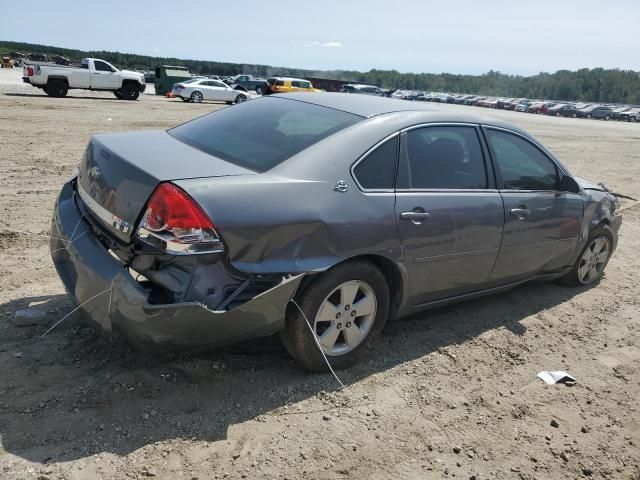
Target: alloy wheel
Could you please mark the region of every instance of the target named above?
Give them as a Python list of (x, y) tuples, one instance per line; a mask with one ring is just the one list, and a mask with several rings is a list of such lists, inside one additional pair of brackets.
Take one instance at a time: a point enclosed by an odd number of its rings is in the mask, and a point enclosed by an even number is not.
[(313, 328), (324, 353), (328, 356), (336, 356), (343, 355), (352, 351), (362, 343), (369, 333), (376, 317), (377, 307), (377, 299), (372, 287), (362, 280), (351, 280), (343, 283), (334, 289), (322, 302), (315, 317)]
[(596, 281), (600, 276), (606, 265), (609, 258), (611, 247), (609, 239), (606, 236), (602, 235), (595, 238), (584, 251), (577, 270), (578, 275), (578, 279), (583, 285), (587, 285)]
[(193, 92), (191, 96), (191, 100), (195, 103), (200, 103), (203, 101), (203, 97), (202, 93), (195, 91), (197, 92)]

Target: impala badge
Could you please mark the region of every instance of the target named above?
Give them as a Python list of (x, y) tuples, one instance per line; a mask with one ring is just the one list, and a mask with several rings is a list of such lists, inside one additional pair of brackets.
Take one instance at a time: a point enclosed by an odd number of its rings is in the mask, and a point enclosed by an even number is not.
[(95, 166), (90, 169), (89, 170), (89, 177), (95, 181), (96, 180), (100, 177), (101, 173), (101, 170), (96, 166)]
[(349, 190), (350, 186), (346, 181), (340, 179), (334, 187), (334, 191), (337, 191), (343, 193), (347, 192)]

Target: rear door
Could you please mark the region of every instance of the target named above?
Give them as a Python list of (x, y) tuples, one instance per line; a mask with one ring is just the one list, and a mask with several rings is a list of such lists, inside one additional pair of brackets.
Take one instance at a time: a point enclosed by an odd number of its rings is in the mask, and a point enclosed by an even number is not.
[(496, 189), (487, 155), (480, 141), (479, 126), (464, 124), (441, 124), (416, 127), (402, 133), (398, 176), (396, 187), (396, 222), (404, 249), (411, 286), (412, 303), (419, 304), (483, 288), (487, 281), (499, 251), (504, 221), (502, 198)]
[(563, 171), (545, 152), (532, 142), (519, 134), (507, 130), (488, 127), (484, 129), (495, 167), (498, 186), (503, 199), (505, 225), (501, 249), (491, 276), (492, 281), (514, 281), (540, 272), (556, 270), (567, 265), (581, 228), (583, 213), (583, 203), (579, 194), (560, 191), (560, 181)]

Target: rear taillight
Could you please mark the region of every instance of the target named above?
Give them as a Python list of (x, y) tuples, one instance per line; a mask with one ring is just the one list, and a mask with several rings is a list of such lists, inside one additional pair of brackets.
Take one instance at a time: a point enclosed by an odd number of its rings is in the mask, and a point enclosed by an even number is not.
[(176, 84), (178, 85), (175, 85), (175, 88), (179, 90), (181, 90), (185, 88), (185, 86), (180, 84)]
[(27, 76), (33, 76), (34, 74), (34, 69), (31, 67), (27, 67)]
[(197, 254), (219, 252), (225, 250), (211, 220), (201, 208), (188, 194), (178, 187), (170, 183), (161, 183), (155, 190), (147, 204), (147, 208), (138, 230), (137, 236), (147, 243), (157, 246), (173, 254)]

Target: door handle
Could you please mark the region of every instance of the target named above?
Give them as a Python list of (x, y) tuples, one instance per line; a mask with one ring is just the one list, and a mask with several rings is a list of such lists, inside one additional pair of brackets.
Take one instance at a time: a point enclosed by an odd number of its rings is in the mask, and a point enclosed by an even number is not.
[(531, 214), (531, 210), (525, 207), (521, 208), (515, 208), (510, 210), (511, 215), (521, 220), (525, 219), (525, 218)]
[(419, 221), (427, 219), (430, 217), (430, 213), (425, 212), (411, 211), (407, 211), (409, 212), (404, 212), (400, 213), (400, 217), (402, 220), (406, 220)]

